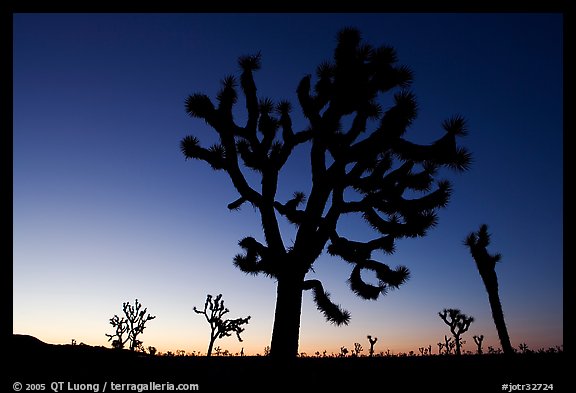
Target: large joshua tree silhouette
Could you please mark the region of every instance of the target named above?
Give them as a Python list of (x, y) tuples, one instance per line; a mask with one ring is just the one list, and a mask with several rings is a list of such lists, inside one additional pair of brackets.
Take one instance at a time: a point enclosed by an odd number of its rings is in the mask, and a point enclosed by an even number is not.
[[(206, 94), (190, 94), (185, 103), (187, 114), (205, 120), (218, 134), (219, 142), (205, 149), (194, 135), (181, 140), (181, 149), (186, 158), (204, 160), (214, 169), (226, 172), (239, 195), (227, 208), (236, 210), (247, 201), (260, 213), (264, 239), (263, 243), (247, 236), (238, 242), (244, 253), (235, 256), (234, 264), (248, 274), (263, 274), (277, 281), (277, 294), (270, 355), (275, 358), (293, 358), (297, 357), (303, 291), (311, 290), (317, 307), (329, 322), (339, 325), (349, 323), (350, 313), (334, 303), (318, 279), (311, 278), (313, 264), (326, 248), (330, 255), (340, 257), (351, 265), (349, 283), (352, 291), (364, 299), (376, 299), (390, 288), (397, 288), (409, 278), (409, 269), (403, 266), (392, 268), (372, 258), (373, 251), (393, 254), (396, 239), (421, 237), (437, 223), (436, 210), (447, 205), (452, 188), (448, 180), (435, 180), (441, 167), (466, 170), (470, 162), (470, 155), (463, 147), (457, 147), (456, 138), (465, 134), (465, 121), (459, 115), (443, 122), (444, 135), (428, 145), (415, 144), (402, 137), (416, 116), (416, 97), (408, 90), (413, 74), (407, 66), (397, 65), (395, 50), (388, 46), (374, 47), (362, 42), (360, 32), (354, 28), (345, 28), (339, 31), (333, 60), (321, 63), (316, 69), (317, 81), (312, 86), (312, 75), (303, 76), (296, 90), (299, 104), (309, 125), (295, 132), (291, 118), (291, 104), (284, 100), (275, 105), (269, 98), (258, 98), (254, 74), (261, 66), (261, 54), (239, 57), (240, 87), (245, 98), (247, 120), (243, 126), (234, 122), (233, 107), (238, 100), (237, 81), (232, 75), (223, 79), (216, 106)], [(311, 186), (307, 196), (301, 191), (295, 191), (292, 198), (282, 202), (277, 197), (279, 174), (294, 150), (305, 145), (310, 146)], [(367, 241), (354, 240), (337, 225), (341, 216), (359, 214), (378, 234)], [(295, 235), (290, 246), (285, 245), (279, 225), (280, 217), (295, 225)], [(389, 108), (385, 111), (378, 102), (380, 95), (398, 89)], [(246, 168), (256, 171), (262, 181), (253, 187), (244, 175)], [(368, 283), (362, 273), (373, 274)]]
[(501, 253), (491, 254), (486, 250), (490, 242), (490, 236), (487, 224), (482, 224), (477, 232), (471, 232), (463, 242), (469, 249), (472, 256), (475, 261), (477, 268), (487, 291), (493, 319), (495, 324), (503, 352), (506, 354), (513, 354), (514, 350), (511, 344), (505, 321), (502, 307), (499, 295), (497, 275), (495, 269), (496, 263), (501, 260)]

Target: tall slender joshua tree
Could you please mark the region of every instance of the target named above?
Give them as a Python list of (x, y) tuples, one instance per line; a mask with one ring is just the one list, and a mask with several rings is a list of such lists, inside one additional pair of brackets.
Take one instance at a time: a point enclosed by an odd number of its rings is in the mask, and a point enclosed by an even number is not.
[(501, 303), (499, 295), (497, 275), (495, 271), (496, 263), (501, 260), (501, 253), (491, 254), (487, 251), (487, 247), (490, 243), (490, 236), (487, 224), (482, 224), (477, 232), (470, 233), (465, 239), (464, 243), (469, 249), (472, 256), (476, 263), (477, 268), (485, 286), (488, 296), (493, 318), (504, 354), (513, 354), (514, 350), (511, 344), (505, 321)]
[[(214, 169), (226, 172), (239, 195), (227, 208), (236, 210), (247, 201), (260, 213), (264, 242), (246, 236), (238, 244), (245, 252), (234, 257), (234, 264), (247, 274), (265, 274), (277, 282), (277, 295), (270, 356), (283, 359), (297, 357), (303, 291), (310, 290), (317, 306), (329, 322), (339, 325), (349, 323), (350, 314), (332, 301), (319, 280), (311, 277), (313, 264), (326, 248), (330, 255), (339, 257), (351, 265), (350, 289), (364, 299), (376, 299), (390, 288), (397, 288), (409, 278), (409, 269), (403, 266), (394, 268), (373, 259), (372, 252), (393, 253), (396, 239), (423, 237), (437, 222), (436, 211), (447, 205), (451, 192), (450, 182), (436, 179), (440, 167), (467, 170), (471, 155), (463, 148), (457, 147), (456, 138), (465, 134), (465, 121), (460, 115), (443, 122), (445, 134), (429, 145), (416, 144), (402, 138), (416, 116), (416, 97), (407, 90), (412, 80), (412, 73), (407, 67), (397, 65), (395, 50), (389, 46), (375, 47), (362, 42), (360, 32), (354, 28), (344, 28), (339, 33), (333, 60), (324, 62), (317, 67), (317, 82), (313, 84), (311, 75), (304, 76), (297, 88), (298, 102), (309, 124), (295, 133), (291, 118), (291, 104), (285, 100), (275, 104), (268, 98), (258, 98), (254, 75), (261, 65), (261, 54), (240, 57), (240, 84), (245, 100), (247, 119), (243, 126), (234, 122), (233, 107), (238, 98), (236, 77), (224, 77), (216, 105), (204, 94), (191, 94), (185, 102), (186, 110), (192, 117), (204, 119), (218, 134), (219, 142), (208, 148), (203, 147), (195, 136), (183, 137), (180, 148), (186, 158), (204, 160)], [(294, 149), (310, 146), (311, 184), (307, 199), (303, 192), (295, 191), (292, 198), (282, 203), (277, 196), (279, 175)], [(351, 240), (345, 227), (337, 225), (341, 216), (358, 213), (379, 235), (366, 241)], [(293, 244), (287, 246), (280, 230), (279, 218), (294, 224)], [(389, 108), (384, 111), (379, 102), (379, 95), (398, 89)], [(247, 168), (255, 171), (261, 181), (250, 184), (244, 172)], [(366, 282), (367, 272), (372, 275), (371, 282)]]

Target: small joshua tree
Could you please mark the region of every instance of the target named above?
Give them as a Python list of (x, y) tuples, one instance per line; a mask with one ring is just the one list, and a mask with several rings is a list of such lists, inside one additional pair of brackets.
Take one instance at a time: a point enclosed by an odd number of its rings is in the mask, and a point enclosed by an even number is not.
[(474, 319), (473, 317), (465, 315), (458, 309), (444, 309), (443, 311), (438, 313), (440, 317), (450, 328), (450, 330), (454, 337), (456, 355), (461, 355), (461, 346), (462, 342), (461, 337), (462, 334), (467, 331)]
[(445, 341), (443, 345), (445, 349), (445, 354), (449, 355), (450, 354), (451, 354), (455, 346), (455, 344), (452, 340), (452, 338), (445, 335), (444, 339)]
[(205, 305), (203, 310), (198, 310), (195, 306), (193, 309), (196, 313), (204, 315), (211, 328), (210, 339), (207, 354), (207, 356), (211, 356), (214, 343), (217, 339), (230, 336), (232, 333), (236, 333), (237, 338), (241, 342), (243, 341), (240, 335), (245, 329), (241, 325), (248, 324), (251, 317), (232, 319), (223, 319), (224, 315), (228, 313), (229, 309), (225, 308), (222, 298), (222, 294), (217, 295), (214, 299), (212, 295), (208, 294), (206, 300)]
[[(132, 351), (139, 349), (143, 350), (142, 341), (138, 339), (138, 336), (143, 333), (145, 327), (145, 323), (157, 317), (156, 316), (146, 315), (147, 308), (141, 309), (142, 306), (136, 298), (134, 307), (128, 302), (123, 302), (123, 311), (125, 315), (121, 318), (116, 315), (110, 319), (110, 323), (117, 331), (113, 334), (106, 334), (108, 341), (112, 341), (112, 346), (117, 349), (122, 349), (128, 341), (129, 343), (129, 349)], [(125, 333), (127, 336), (123, 337)]]
[(113, 348), (118, 349), (122, 349), (129, 338), (124, 338), (124, 335), (127, 331), (128, 327), (127, 322), (124, 317), (120, 318), (118, 315), (114, 315), (114, 317), (110, 319), (110, 324), (116, 329), (115, 334), (111, 335), (110, 333), (105, 335), (110, 338), (107, 340), (109, 341), (113, 340), (111, 344)]
[(373, 357), (374, 351), (374, 346), (378, 339), (377, 338), (377, 337), (372, 338), (371, 334), (370, 336), (369, 334), (367, 337), (370, 344), (369, 355), (371, 357)]
[(529, 346), (525, 343), (521, 343), (520, 345), (519, 343), (519, 349), (522, 354), (524, 354), (532, 352), (528, 347)]
[(427, 347), (420, 347), (418, 348), (421, 356), (427, 356), (432, 354), (432, 346), (430, 345)]
[(358, 357), (363, 350), (363, 348), (361, 344), (357, 342), (354, 344), (353, 356)]
[(481, 355), (483, 352), (482, 348), (482, 344), (484, 337), (483, 335), (478, 336), (476, 335), (473, 336), (474, 341), (477, 346), (477, 354)]
[(494, 347), (490, 346), (488, 346), (488, 353), (491, 354), (498, 354), (502, 353), (502, 350), (500, 348), (496, 348), (496, 350)]

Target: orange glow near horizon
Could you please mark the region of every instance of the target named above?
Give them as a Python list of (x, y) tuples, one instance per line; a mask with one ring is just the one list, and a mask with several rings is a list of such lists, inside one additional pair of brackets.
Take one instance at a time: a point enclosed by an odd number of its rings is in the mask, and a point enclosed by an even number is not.
[[(420, 348), (427, 348), (431, 346), (432, 354), (437, 356), (438, 352), (437, 340), (400, 338), (393, 342), (387, 341), (377, 335), (372, 335), (378, 339), (374, 346), (374, 355), (393, 355), (408, 354), (412, 351), (416, 355), (420, 355)], [(145, 349), (153, 345), (159, 353), (164, 354), (170, 352), (174, 354), (183, 350), (186, 354), (205, 355), (208, 344), (208, 332), (206, 332), (206, 340), (197, 339), (185, 343), (176, 338), (160, 340), (158, 336), (150, 335), (142, 337)], [(350, 355), (354, 348), (354, 343), (358, 342), (363, 348), (360, 356), (368, 356), (370, 345), (365, 335), (352, 342), (332, 343), (316, 343), (301, 339), (299, 353), (308, 356), (336, 356), (340, 354), (341, 347), (345, 347)], [(251, 356), (264, 355), (266, 347), (269, 347), (269, 343), (264, 341), (258, 344), (252, 343), (246, 341), (240, 342), (234, 336), (215, 341), (214, 348), (220, 347), (222, 352), (227, 351), (232, 355), (239, 355), (243, 349), (244, 356)], [(39, 332), (13, 332), (17, 334), (30, 335), (48, 344), (60, 345), (71, 344), (73, 338), (77, 344), (83, 343), (92, 346), (111, 347), (105, 336), (101, 338), (88, 336), (81, 336), (69, 338), (65, 338), (60, 334), (39, 334)], [(550, 337), (541, 337), (535, 336), (529, 341), (512, 342), (515, 349), (522, 343), (526, 343), (529, 349), (534, 350), (563, 347), (563, 342), (553, 343)], [(492, 347), (496, 349), (500, 348), (499, 342), (495, 334), (485, 338), (483, 345), (483, 352), (488, 354), (488, 348)], [(463, 352), (476, 352), (476, 347), (470, 333), (463, 336), (466, 343), (462, 346)]]

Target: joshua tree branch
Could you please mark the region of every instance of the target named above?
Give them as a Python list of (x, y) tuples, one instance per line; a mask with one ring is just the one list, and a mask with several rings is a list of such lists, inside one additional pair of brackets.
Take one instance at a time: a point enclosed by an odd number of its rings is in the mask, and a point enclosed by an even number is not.
[(319, 311), (321, 311), (329, 322), (339, 325), (343, 324), (347, 325), (350, 319), (350, 315), (348, 311), (341, 309), (342, 308), (331, 301), (329, 293), (325, 292), (321, 282), (318, 280), (305, 280), (303, 286), (303, 290), (312, 290), (313, 292), (314, 300)]

